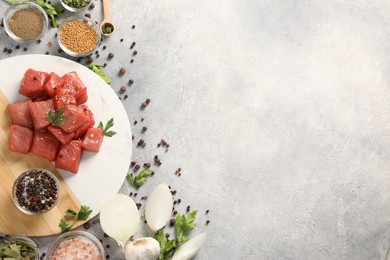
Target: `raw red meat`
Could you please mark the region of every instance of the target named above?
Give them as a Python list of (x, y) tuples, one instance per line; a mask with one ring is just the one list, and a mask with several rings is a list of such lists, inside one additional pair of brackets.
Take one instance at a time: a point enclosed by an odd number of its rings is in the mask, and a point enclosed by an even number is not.
[(61, 145), (58, 154), (55, 164), (55, 167), (61, 169), (72, 172), (73, 173), (77, 173), (82, 154), (82, 141), (80, 140), (71, 140), (69, 143)]
[(61, 76), (64, 81), (64, 87), (72, 89), (75, 98), (78, 102), (78, 104), (81, 104), (87, 101), (87, 89), (86, 87), (78, 76), (78, 74), (74, 71), (73, 71)]
[(58, 126), (68, 133), (70, 133), (75, 131), (79, 128), (85, 123), (89, 120), (88, 116), (84, 113), (82, 109), (74, 105), (69, 105), (65, 107), (63, 117), (66, 118), (66, 122), (63, 124)]
[(61, 87), (63, 86), (64, 82), (62, 78), (60, 76), (53, 72), (51, 72), (49, 78), (49, 79), (44, 86), (44, 89), (47, 94), (52, 97), (54, 96), (56, 90)]
[(47, 128), (47, 129), (53, 136), (63, 144), (66, 144), (76, 136), (76, 133), (74, 132), (68, 133), (59, 127), (51, 125), (50, 124)]
[(44, 86), (48, 79), (49, 74), (46, 72), (37, 71), (32, 69), (28, 69), (25, 73), (20, 86), (19, 93), (23, 95), (28, 97), (33, 98), (44, 95), (45, 93)]
[(11, 125), (10, 130), (10, 136), (8, 145), (10, 151), (26, 154), (29, 152), (33, 138), (33, 131), (30, 129), (22, 126), (16, 125)]
[(55, 161), (57, 153), (59, 147), (61, 143), (49, 132), (45, 131), (35, 130), (32, 144), (31, 148), (31, 152), (38, 155), (46, 158), (51, 161)]
[(83, 104), (78, 107), (83, 110), (84, 114), (89, 118), (89, 120), (76, 130), (76, 134), (75, 138), (82, 138), (86, 132), (89, 128), (94, 126), (95, 122), (93, 113), (92, 112), (86, 104)]
[(53, 97), (55, 108), (58, 110), (68, 105), (77, 105), (76, 99), (75, 99), (73, 90), (69, 88), (65, 87), (59, 87), (61, 88), (57, 88), (57, 89), (55, 92), (54, 99)]
[(33, 120), (35, 130), (36, 129), (41, 129), (47, 127), (50, 123), (48, 120), (48, 115), (49, 111), (54, 111), (54, 105), (52, 99), (48, 99), (50, 100), (36, 102), (28, 103), (29, 110)]
[(8, 104), (7, 109), (11, 119), (12, 123), (12, 124), (17, 125), (23, 126), (28, 128), (32, 128), (34, 127), (32, 119), (29, 108), (28, 107), (28, 103), (29, 103), (33, 102), (30, 100), (26, 100), (12, 104)]
[(94, 128), (92, 127), (88, 129), (85, 135), (83, 140), (82, 147), (84, 150), (97, 153), (99, 150), (103, 140), (103, 132), (101, 128)]

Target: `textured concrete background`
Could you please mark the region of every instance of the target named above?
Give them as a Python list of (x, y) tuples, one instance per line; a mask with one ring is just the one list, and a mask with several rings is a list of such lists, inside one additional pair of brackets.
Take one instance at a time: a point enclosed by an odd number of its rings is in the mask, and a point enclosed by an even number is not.
[[(116, 55), (105, 70), (114, 80), (111, 86), (117, 91), (130, 77), (136, 81), (127, 91), (129, 98), (123, 102), (132, 122), (143, 117), (149, 129), (143, 137), (148, 144), (145, 149), (133, 148), (134, 159), (141, 162), (149, 161), (158, 153), (163, 163), (154, 176), (140, 189), (138, 197), (149, 194), (155, 185), (163, 181), (169, 183), (178, 193), (183, 202), (179, 209), (184, 212), (186, 205), (199, 210), (198, 228), (193, 234), (206, 231), (210, 238), (196, 259), (384, 259), (390, 243), (390, 194), (389, 190), (390, 176), (390, 3), (384, 0), (324, 1), (296, 1), (236, 0), (212, 1), (168, 0), (164, 1), (138, 0), (112, 0), (112, 9), (118, 29), (116, 34), (104, 42), (108, 47), (97, 63), (105, 62), (106, 52), (113, 51)], [(168, 153), (154, 147), (163, 137), (172, 145)], [(27, 53), (45, 53), (47, 46), (32, 43)], [(133, 64), (129, 63), (131, 52), (127, 47), (136, 40), (137, 55)], [(108, 251), (113, 259), (124, 258), (116, 246), (112, 244)], [(0, 47), (15, 45), (2, 30)], [(151, 105), (143, 112), (138, 105), (148, 97), (152, 99)], [(121, 65), (127, 68), (126, 79), (115, 76)], [(142, 124), (138, 123), (132, 129), (139, 141)], [(92, 13), (93, 18), (100, 19), (100, 3)], [(122, 193), (134, 192), (125, 180)], [(52, 238), (37, 240), (44, 249)], [(180, 179), (174, 173), (177, 166), (184, 169)], [(10, 55), (0, 54), (0, 59), (24, 53), (15, 51)], [(92, 231), (100, 237), (102, 231), (94, 224)], [(50, 53), (57, 55), (57, 45), (52, 45)], [(54, 29), (42, 41), (52, 40)], [(1, 15), (6, 4), (0, 3)], [(204, 216), (205, 209), (210, 209), (210, 215)], [(209, 226), (204, 225), (206, 219), (212, 220)]]

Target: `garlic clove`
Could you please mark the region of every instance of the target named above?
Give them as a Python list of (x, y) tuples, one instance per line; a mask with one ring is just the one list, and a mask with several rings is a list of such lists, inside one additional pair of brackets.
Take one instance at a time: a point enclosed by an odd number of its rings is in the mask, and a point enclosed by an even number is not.
[(137, 231), (140, 224), (140, 217), (138, 209), (134, 201), (129, 197), (123, 194), (118, 193), (113, 197), (107, 200), (103, 206), (100, 213), (100, 221), (103, 231), (109, 236), (113, 238), (123, 247), (127, 240)]
[(125, 248), (125, 254), (126, 260), (155, 260), (158, 258), (160, 251), (160, 246), (158, 241), (153, 238), (149, 237), (146, 237), (138, 239), (128, 243)]
[(167, 184), (163, 183), (157, 186), (147, 200), (145, 208), (145, 216), (147, 223), (152, 230), (156, 231), (162, 228), (166, 225), (170, 218), (172, 213), (173, 203), (172, 195)]
[(173, 256), (172, 260), (189, 260), (193, 258), (199, 251), (203, 245), (206, 241), (207, 238), (206, 233), (201, 233), (201, 234), (189, 240), (189, 241), (182, 245), (178, 248)]

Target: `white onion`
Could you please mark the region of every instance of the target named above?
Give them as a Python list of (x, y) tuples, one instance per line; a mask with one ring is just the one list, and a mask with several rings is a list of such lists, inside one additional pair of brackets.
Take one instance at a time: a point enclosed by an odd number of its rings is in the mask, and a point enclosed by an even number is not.
[(114, 197), (107, 200), (103, 206), (100, 213), (100, 221), (103, 231), (109, 236), (113, 238), (123, 247), (126, 242), (138, 229), (140, 222), (140, 217), (138, 209), (134, 201), (129, 197), (125, 195), (117, 193)]
[(173, 202), (172, 195), (167, 184), (163, 183), (157, 186), (147, 200), (145, 208), (145, 217), (149, 226), (153, 231), (157, 231), (166, 225), (172, 215)]
[(182, 245), (178, 248), (173, 256), (172, 260), (189, 260), (193, 258), (199, 251), (203, 245), (206, 241), (207, 238), (206, 233), (201, 233), (201, 234), (189, 240), (189, 241)]

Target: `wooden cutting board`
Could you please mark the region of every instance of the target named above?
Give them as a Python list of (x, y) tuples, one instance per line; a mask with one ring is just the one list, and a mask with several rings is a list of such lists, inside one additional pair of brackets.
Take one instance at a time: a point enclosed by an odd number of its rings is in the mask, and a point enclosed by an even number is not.
[[(11, 123), (8, 113), (6, 109), (8, 101), (0, 90), (0, 233), (11, 234), (16, 234), (28, 236), (43, 236), (52, 235), (60, 233), (60, 229), (58, 226), (60, 220), (64, 215), (65, 211), (70, 208), (76, 211), (81, 207), (79, 202), (51, 162), (44, 158), (31, 154), (24, 155), (19, 153), (9, 152), (8, 147), (9, 131)], [(38, 215), (27, 215), (18, 210), (14, 204), (12, 198), (12, 189), (15, 179), (23, 172), (32, 168), (43, 168), (48, 170), (55, 174), (60, 183), (60, 193), (59, 200), (55, 207), (48, 212)]]

